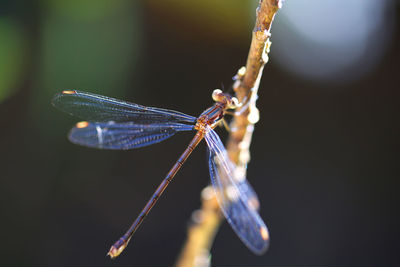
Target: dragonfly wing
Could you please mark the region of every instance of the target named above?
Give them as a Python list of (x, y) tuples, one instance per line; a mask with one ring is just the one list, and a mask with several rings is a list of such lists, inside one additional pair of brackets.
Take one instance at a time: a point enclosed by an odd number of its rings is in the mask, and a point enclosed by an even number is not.
[(235, 166), (229, 159), (226, 151), (221, 141), (216, 133), (210, 127), (205, 137), (208, 146), (209, 154), (209, 165), (211, 180), (222, 211), (232, 228), (249, 249), (256, 254), (261, 254), (265, 252), (269, 244), (269, 235), (267, 227), (258, 213), (259, 202), (257, 197), (252, 188), (246, 180), (244, 172), (237, 171)]
[(103, 149), (124, 150), (142, 147), (145, 146), (160, 142), (172, 136), (179, 131), (188, 131), (193, 129), (193, 126), (184, 124), (161, 124), (141, 125), (130, 123), (117, 123), (111, 122), (103, 123), (99, 122), (93, 123), (84, 121), (77, 123), (75, 127), (70, 130), (69, 139), (73, 143), (85, 146)]
[(55, 95), (52, 100), (52, 104), (59, 109), (63, 111), (87, 121), (106, 122), (110, 121), (121, 122), (133, 122), (139, 124), (147, 124), (169, 122), (175, 122), (194, 123), (196, 118), (177, 111), (163, 109), (143, 106), (108, 97), (90, 93), (73, 90), (69, 91), (63, 91)]

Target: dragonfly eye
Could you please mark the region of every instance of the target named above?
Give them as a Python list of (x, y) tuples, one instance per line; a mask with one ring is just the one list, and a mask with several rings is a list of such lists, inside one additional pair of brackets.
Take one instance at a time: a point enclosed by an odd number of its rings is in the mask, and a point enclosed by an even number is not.
[(212, 99), (216, 102), (221, 102), (224, 97), (224, 95), (222, 91), (223, 90), (217, 89), (215, 89), (212, 94)]
[(212, 97), (215, 102), (219, 102), (227, 104), (227, 106), (229, 109), (233, 109), (239, 106), (239, 102), (237, 98), (235, 97), (233, 97), (228, 94), (223, 93), (222, 90), (218, 89), (215, 89), (212, 94)]
[(231, 109), (234, 109), (240, 106), (239, 103), (238, 99), (235, 97), (231, 97), (229, 106), (227, 106)]

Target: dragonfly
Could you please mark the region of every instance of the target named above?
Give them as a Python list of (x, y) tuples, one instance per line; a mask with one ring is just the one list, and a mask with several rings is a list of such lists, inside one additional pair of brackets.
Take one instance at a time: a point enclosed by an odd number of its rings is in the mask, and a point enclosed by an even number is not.
[(141, 212), (124, 235), (113, 244), (107, 254), (112, 258), (118, 257), (128, 244), (131, 238), (183, 164), (201, 140), (205, 139), (207, 146), (209, 171), (212, 185), (221, 210), (226, 219), (243, 243), (254, 253), (259, 255), (264, 253), (269, 245), (269, 232), (259, 213), (259, 200), (254, 190), (248, 182), (244, 171), (239, 171), (235, 164), (229, 159), (226, 149), (214, 129), (223, 119), (230, 109), (235, 109), (240, 106), (237, 99), (217, 88), (212, 94), (214, 104), (203, 112), (197, 118), (177, 111), (144, 106), (91, 93), (75, 90), (65, 90), (55, 95), (51, 102), (55, 107), (61, 110), (84, 120), (76, 124), (70, 131), (68, 137), (72, 143), (94, 148), (117, 150), (124, 150), (142, 147), (154, 144), (169, 138), (178, 132), (187, 131), (196, 131), (195, 135), (189, 144), (157, 188)]

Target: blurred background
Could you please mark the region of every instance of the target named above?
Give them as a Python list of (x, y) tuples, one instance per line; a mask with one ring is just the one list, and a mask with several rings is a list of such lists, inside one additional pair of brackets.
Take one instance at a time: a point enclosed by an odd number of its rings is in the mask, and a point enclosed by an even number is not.
[[(182, 133), (157, 145), (129, 151), (103, 151), (77, 146), (68, 142), (66, 135), (77, 119), (57, 110), (50, 105), (51, 96), (64, 89), (77, 89), (115, 97), (146, 105), (173, 109), (196, 116), (212, 104), (211, 93), (214, 88), (231, 87), (233, 75), (246, 61), (258, 1), (228, 0), (168, 0), (160, 1), (98, 0), (42, 1), (8, 0), (0, 2), (0, 142), (2, 158), (0, 162), (1, 266), (172, 266), (186, 237), (186, 229), (192, 212), (200, 206), (200, 191), (209, 181), (205, 145), (200, 145), (187, 162), (120, 257), (113, 262), (105, 256), (111, 244), (123, 234), (193, 136), (189, 133)], [(287, 0), (273, 22), (270, 59), (261, 81), (258, 104), (261, 117), (254, 134), (248, 177), (261, 199), (261, 214), (270, 229), (271, 247), (264, 256), (254, 256), (240, 241), (225, 221), (213, 245), (211, 263), (215, 266), (399, 266), (399, 149), (399, 69), (400, 52), (399, 5), (396, 1), (350, 0), (345, 3), (333, 0)], [(219, 129), (221, 136), (226, 137), (223, 129)]]

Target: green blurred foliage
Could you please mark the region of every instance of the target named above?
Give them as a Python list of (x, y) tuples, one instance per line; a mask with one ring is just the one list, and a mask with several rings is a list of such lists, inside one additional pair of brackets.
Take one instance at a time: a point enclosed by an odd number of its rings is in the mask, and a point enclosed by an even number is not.
[(95, 90), (103, 88), (107, 88), (115, 90), (122, 87), (124, 78), (127, 74), (130, 65), (136, 55), (136, 49), (138, 37), (138, 31), (133, 30), (133, 22), (126, 17), (120, 17), (116, 19), (105, 20), (85, 23), (74, 21), (68, 21), (55, 17), (51, 17), (44, 26), (43, 71), (44, 86), (51, 90), (54, 88), (84, 88)]
[(117, 13), (121, 8), (125, 8), (130, 1), (124, 0), (71, 0), (67, 1), (61, 0), (43, 0), (43, 3), (57, 13), (61, 15), (69, 16), (73, 20), (84, 20), (88, 21), (93, 20), (97, 20), (103, 17), (106, 17), (113, 13)]
[(248, 35), (251, 28), (254, 24), (254, 18), (249, 15), (256, 12), (253, 12), (258, 1), (229, 0), (207, 0), (197, 1), (167, 0), (162, 1), (154, 0), (147, 0), (147, 2), (153, 9), (157, 9), (163, 15), (170, 13), (174, 15), (168, 17), (174, 18), (179, 17), (179, 21), (184, 21), (202, 32), (200, 33), (210, 35), (215, 39), (237, 39), (237, 41), (241, 41), (244, 34)]
[[(50, 100), (55, 93), (65, 89), (76, 89), (89, 91), (107, 95), (122, 96), (124, 91), (128, 89), (128, 84), (134, 71), (140, 45), (142, 39), (139, 22), (140, 18), (137, 11), (137, 5), (126, 1), (92, 1), (86, 0), (69, 2), (59, 1), (48, 1), (49, 6), (44, 11), (41, 29), (41, 41), (39, 62), (37, 63), (38, 71), (34, 85), (35, 93), (32, 98), (33, 122), (38, 118), (58, 116), (59, 114), (50, 112)], [(40, 123), (44, 121), (40, 119), (36, 126), (43, 135), (49, 135), (49, 131)]]
[(25, 49), (23, 32), (19, 25), (14, 21), (7, 18), (0, 18), (0, 103), (15, 91), (18, 82), (22, 71), (24, 55), (26, 51)]
[[(134, 6), (125, 4), (121, 7), (122, 1), (115, 1), (117, 7), (107, 9), (106, 6), (111, 4), (107, 1), (101, 1), (97, 4), (93, 3), (92, 8), (88, 8), (88, 2), (94, 2), (87, 0), (82, 2), (72, 1), (77, 5), (67, 4), (61, 4), (54, 10), (50, 10), (43, 26), (43, 67), (42, 72), (43, 86), (49, 90), (71, 88), (78, 88), (90, 90), (99, 90), (106, 88), (113, 91), (122, 89), (131, 66), (136, 58), (140, 37), (140, 28), (135, 16), (136, 10)], [(80, 16), (61, 16), (59, 12), (62, 5), (66, 7), (64, 12), (72, 14), (75, 9)], [(82, 21), (84, 10), (92, 20), (88, 21)], [(119, 12), (113, 12), (119, 7)], [(95, 20), (93, 14), (97, 15)]]

